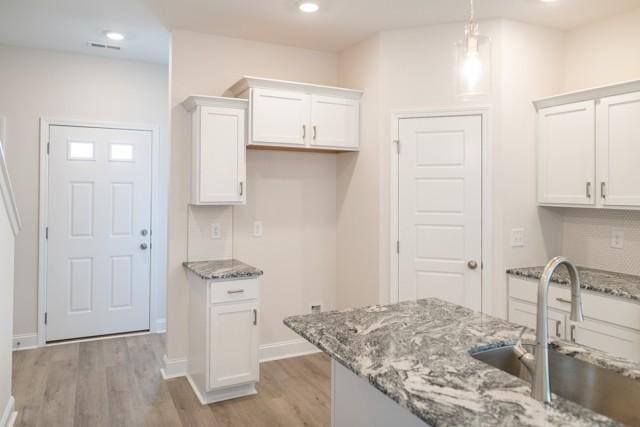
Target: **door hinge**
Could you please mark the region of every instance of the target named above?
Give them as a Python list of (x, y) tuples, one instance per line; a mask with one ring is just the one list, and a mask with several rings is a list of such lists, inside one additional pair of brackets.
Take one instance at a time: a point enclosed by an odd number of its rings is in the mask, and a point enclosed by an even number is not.
[(400, 153), (400, 140), (397, 139), (392, 142), (396, 145), (396, 150), (399, 155)]
[(48, 321), (48, 314), (46, 311), (44, 314), (44, 324), (46, 325)]
[(397, 241), (396, 242), (396, 251), (399, 255), (400, 251), (400, 244), (399, 240)]
[(47, 145), (47, 154), (50, 154), (50, 142), (48, 142)]

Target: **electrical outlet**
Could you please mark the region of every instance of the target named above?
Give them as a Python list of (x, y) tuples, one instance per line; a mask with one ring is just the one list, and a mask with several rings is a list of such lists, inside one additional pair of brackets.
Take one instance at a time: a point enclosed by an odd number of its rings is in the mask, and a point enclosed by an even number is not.
[(611, 232), (611, 240), (610, 244), (611, 248), (619, 249), (623, 249), (624, 247), (624, 231), (620, 230), (613, 229)]
[(263, 226), (261, 221), (254, 221), (253, 228), (253, 236), (256, 237), (262, 237), (263, 233)]
[(311, 313), (314, 314), (320, 313), (322, 311), (322, 307), (321, 304), (313, 304), (315, 305), (311, 305)]
[(214, 239), (220, 239), (221, 237), (221, 225), (218, 223), (215, 223), (211, 224), (211, 238)]
[(525, 231), (524, 228), (515, 228), (511, 230), (511, 247), (523, 247), (525, 246), (524, 235)]

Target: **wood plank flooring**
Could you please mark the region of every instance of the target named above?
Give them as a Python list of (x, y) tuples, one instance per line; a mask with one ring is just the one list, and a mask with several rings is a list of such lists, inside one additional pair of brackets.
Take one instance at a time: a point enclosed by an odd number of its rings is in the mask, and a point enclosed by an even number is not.
[(282, 426), (330, 426), (330, 360), (324, 353), (270, 362), (261, 364), (260, 381), (256, 395), (205, 406), (201, 406), (186, 379), (180, 378), (164, 381), (159, 373), (164, 352), (164, 336), (155, 334), (143, 335), (67, 344), (38, 349), (15, 352), (13, 356), (13, 390), (18, 412), (17, 426)]

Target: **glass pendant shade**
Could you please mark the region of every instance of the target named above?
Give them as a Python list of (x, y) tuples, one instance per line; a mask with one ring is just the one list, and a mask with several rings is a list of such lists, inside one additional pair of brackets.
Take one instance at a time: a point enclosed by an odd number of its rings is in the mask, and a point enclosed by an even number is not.
[(454, 79), (456, 94), (463, 98), (467, 98), (488, 95), (491, 90), (491, 39), (478, 33), (478, 26), (473, 17), (473, 2), (471, 6), (472, 9), (470, 21), (465, 28), (465, 35), (463, 39), (454, 44), (455, 60)]

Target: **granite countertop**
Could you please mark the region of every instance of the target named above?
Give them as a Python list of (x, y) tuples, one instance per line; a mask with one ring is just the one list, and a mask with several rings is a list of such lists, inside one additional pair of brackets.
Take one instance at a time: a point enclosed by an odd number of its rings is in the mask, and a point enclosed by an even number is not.
[[(581, 285), (583, 289), (607, 294), (619, 297), (640, 301), (640, 276), (626, 274), (588, 268), (578, 267)], [(535, 266), (537, 267), (515, 268), (507, 270), (508, 274), (539, 280), (542, 275), (544, 268), (543, 266)], [(552, 277), (552, 282), (562, 285), (570, 286), (570, 281), (568, 271), (565, 266), (560, 266)]]
[[(384, 306), (377, 306), (289, 317), (283, 321), (286, 325), (346, 367), (428, 424), (440, 426), (479, 425), (617, 425), (614, 421), (579, 405), (554, 395), (554, 400), (547, 406), (530, 397), (531, 388), (528, 383), (473, 358), (471, 353), (514, 343), (523, 327), (437, 299), (425, 299)], [(562, 341), (552, 341), (553, 348), (563, 353), (618, 372), (626, 376), (640, 380), (640, 365)], [(525, 342), (536, 341), (532, 330), (524, 335)]]
[(204, 280), (230, 280), (248, 278), (260, 276), (263, 274), (263, 271), (235, 259), (229, 259), (225, 260), (214, 260), (206, 261), (184, 262), (183, 266)]

